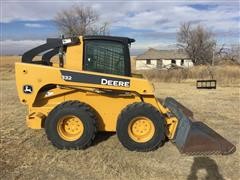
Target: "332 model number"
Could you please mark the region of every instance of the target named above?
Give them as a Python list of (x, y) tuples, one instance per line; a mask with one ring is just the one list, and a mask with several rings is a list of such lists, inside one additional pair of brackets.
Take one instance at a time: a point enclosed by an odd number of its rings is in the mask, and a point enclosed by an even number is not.
[(62, 75), (62, 79), (67, 81), (71, 81), (72, 80), (72, 76), (70, 76)]

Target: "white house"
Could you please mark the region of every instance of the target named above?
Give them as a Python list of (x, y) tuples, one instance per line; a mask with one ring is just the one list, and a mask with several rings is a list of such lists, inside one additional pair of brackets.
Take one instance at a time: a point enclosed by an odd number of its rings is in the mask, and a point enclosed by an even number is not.
[(188, 68), (193, 66), (193, 62), (192, 61), (185, 53), (177, 51), (178, 50), (158, 50), (151, 48), (143, 54), (136, 57), (136, 70), (149, 69), (157, 68), (161, 69), (164, 68), (168, 69), (174, 67)]

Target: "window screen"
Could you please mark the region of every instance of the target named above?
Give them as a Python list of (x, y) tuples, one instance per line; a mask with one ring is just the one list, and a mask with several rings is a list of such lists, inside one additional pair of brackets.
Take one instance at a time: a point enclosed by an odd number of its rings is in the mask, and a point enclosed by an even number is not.
[(87, 41), (85, 45), (85, 62), (84, 66), (85, 70), (104, 73), (120, 75), (124, 75), (125, 73), (124, 60), (124, 45), (121, 43), (111, 41), (95, 40), (90, 40), (92, 41)]

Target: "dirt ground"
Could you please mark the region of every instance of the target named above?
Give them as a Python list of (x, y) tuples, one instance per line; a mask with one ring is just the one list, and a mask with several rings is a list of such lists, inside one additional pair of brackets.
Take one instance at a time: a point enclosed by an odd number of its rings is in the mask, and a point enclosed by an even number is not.
[(240, 87), (219, 87), (215, 90), (197, 90), (193, 83), (154, 83), (157, 97), (163, 98), (170, 96), (174, 97), (195, 112), (195, 118), (203, 121), (237, 146), (237, 150), (233, 155), (225, 156), (209, 156), (205, 157), (201, 156), (192, 157), (179, 154), (175, 146), (168, 142), (162, 147), (152, 152), (145, 153), (131, 152), (122, 147), (115, 134), (98, 134), (92, 146), (85, 150), (59, 150), (53, 147), (46, 137), (44, 130), (32, 130), (27, 128), (25, 124), (26, 107), (20, 104), (18, 99), (15, 85), (13, 65), (9, 60), (6, 64), (2, 58), (0, 70), (0, 95), (1, 99), (0, 140), (0, 175), (1, 179), (132, 179), (214, 179), (239, 179), (240, 175), (240, 155), (239, 151), (240, 145)]

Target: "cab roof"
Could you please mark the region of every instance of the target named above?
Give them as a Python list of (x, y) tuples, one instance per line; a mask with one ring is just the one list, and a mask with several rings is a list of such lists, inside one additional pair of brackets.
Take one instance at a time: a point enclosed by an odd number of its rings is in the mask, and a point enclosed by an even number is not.
[(83, 36), (83, 39), (86, 40), (104, 40), (117, 41), (125, 43), (130, 44), (136, 41), (135, 40), (135, 39), (130, 38), (126, 37), (114, 36), (110, 36), (94, 35), (86, 35), (88, 36)]

